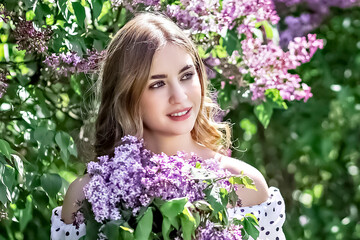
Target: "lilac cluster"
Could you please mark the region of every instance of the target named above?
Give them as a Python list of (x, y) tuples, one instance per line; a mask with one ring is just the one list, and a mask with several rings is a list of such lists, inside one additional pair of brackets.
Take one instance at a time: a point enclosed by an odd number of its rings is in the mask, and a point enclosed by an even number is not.
[(193, 34), (199, 33), (218, 32), (217, 14), (218, 16), (219, 1), (215, 0), (199, 0), (201, 1), (193, 0), (182, 0), (180, 5), (168, 5), (167, 8), (166, 13), (169, 17), (174, 18), (179, 26), (184, 29), (190, 29)]
[(213, 67), (217, 66), (221, 64), (221, 62), (219, 58), (216, 58), (211, 55), (210, 56), (203, 60), (204, 64), (205, 64), (207, 77), (210, 79), (212, 79), (216, 77), (216, 73), (213, 69)]
[(143, 202), (145, 206), (150, 202), (152, 197), (157, 197), (167, 201), (175, 198), (186, 197), (192, 202), (197, 200), (204, 199), (204, 195), (203, 190), (206, 188), (207, 184), (190, 178), (191, 174), (191, 169), (195, 167), (196, 163), (202, 161), (194, 156), (192, 158), (185, 160), (187, 158), (185, 154), (179, 153), (173, 156), (168, 156), (162, 152), (162, 154), (153, 156), (149, 161), (145, 168), (146, 176), (142, 178), (141, 182), (145, 189), (147, 199)]
[(86, 56), (82, 58), (76, 52), (70, 51), (65, 53), (63, 52), (59, 54), (54, 53), (50, 55), (45, 58), (44, 62), (48, 67), (52, 71), (59, 77), (64, 76), (66, 77), (72, 74), (77, 73), (89, 73), (93, 71), (98, 69), (99, 63), (104, 56), (105, 50), (100, 52), (93, 50), (88, 50)]
[(160, 8), (160, 0), (132, 0), (134, 1), (126, 0), (111, 0), (111, 4), (116, 7), (123, 6), (128, 10), (133, 12), (134, 11), (136, 10), (136, 7), (133, 7), (139, 5), (137, 4), (142, 4), (149, 7), (153, 7), (153, 10), (159, 10)]
[(267, 89), (278, 89), (283, 99), (291, 101), (303, 99), (305, 101), (312, 96), (310, 87), (303, 83), (298, 75), (289, 73), (288, 69), (294, 69), (301, 64), (309, 61), (318, 48), (323, 48), (323, 41), (316, 39), (316, 34), (309, 34), (307, 40), (306, 37), (296, 38), (289, 45), (289, 51), (285, 52), (278, 46), (270, 41), (267, 45), (263, 45), (259, 39), (249, 38), (242, 41), (243, 59), (245, 66), (241, 67), (240, 71), (243, 73), (249, 73), (254, 78), (255, 82), (250, 85), (250, 90), (252, 93), (252, 100), (260, 99), (264, 100), (265, 98), (264, 94)]
[(119, 205), (132, 210), (133, 215), (136, 215), (142, 206), (148, 206), (154, 198), (160, 198), (164, 200), (169, 200), (174, 198), (187, 197), (190, 201), (194, 201), (204, 199), (203, 189), (208, 185), (202, 181), (191, 178), (192, 174), (191, 170), (195, 168), (196, 163), (200, 163), (202, 168), (212, 171), (217, 171), (217, 176), (222, 177), (226, 174), (213, 159), (203, 160), (193, 154), (189, 155), (180, 152), (176, 155), (172, 156), (168, 156), (164, 154), (154, 154), (144, 148), (143, 140), (139, 140), (133, 136), (126, 136), (122, 138), (122, 144), (115, 148), (114, 157), (110, 158), (107, 156), (100, 157), (98, 162), (91, 162), (86, 166), (91, 177), (89, 184), (85, 186), (84, 191), (86, 198), (91, 204), (96, 221), (101, 222), (105, 220), (116, 220), (121, 219), (121, 214), (119, 210)]
[(176, 19), (179, 26), (186, 29), (190, 29), (192, 33), (197, 33), (222, 32), (233, 28), (239, 21), (242, 17), (246, 18), (239, 24), (238, 30), (245, 31), (251, 30), (255, 26), (255, 22), (260, 21), (267, 20), (274, 24), (278, 22), (279, 18), (276, 13), (272, 0), (223, 0), (221, 9), (220, 6), (219, 1), (215, 0), (182, 0), (180, 5), (168, 5), (166, 13), (170, 17)]
[[(329, 15), (331, 6), (332, 7), (347, 8), (356, 6), (360, 6), (360, 0), (272, 0), (279, 6), (278, 9), (281, 14), (281, 4), (285, 4), (287, 7), (299, 5), (299, 4), (306, 5), (308, 9), (308, 12), (301, 13), (300, 16), (286, 16), (284, 20), (287, 28), (280, 33), (280, 43), (283, 48), (286, 48), (289, 42), (296, 37), (304, 36), (315, 28), (319, 27), (325, 17)], [(283, 7), (284, 11), (288, 12), (288, 8)]]
[(271, 0), (234, 0), (223, 1), (223, 8), (219, 16), (219, 23), (226, 28), (232, 29), (238, 18), (243, 17), (242, 23), (238, 25), (237, 29), (239, 33), (243, 33), (251, 37), (256, 22), (267, 21), (273, 24), (275, 24), (280, 20), (275, 10), (275, 6)]
[(51, 38), (52, 31), (48, 28), (36, 29), (32, 21), (21, 20), (15, 23), (16, 27), (14, 31), (14, 36), (18, 45), (17, 48), (20, 50), (25, 50), (30, 53), (35, 52), (41, 54), (48, 50), (48, 42)]
[(236, 225), (230, 225), (228, 228), (216, 227), (214, 223), (210, 221), (207, 221), (205, 226), (204, 227), (200, 226), (196, 231), (196, 239), (199, 240), (242, 240), (242, 237), (241, 232), (242, 226)]

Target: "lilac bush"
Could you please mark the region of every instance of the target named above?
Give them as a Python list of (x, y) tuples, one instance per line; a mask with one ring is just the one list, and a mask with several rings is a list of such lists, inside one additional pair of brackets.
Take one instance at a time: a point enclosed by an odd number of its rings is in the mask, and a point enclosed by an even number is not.
[[(329, 15), (331, 7), (348, 8), (356, 6), (360, 6), (360, 0), (273, 0), (278, 6), (279, 13), (285, 12), (288, 14), (289, 10), (288, 7), (291, 7), (291, 9), (296, 9), (297, 6), (304, 6), (309, 10), (306, 12), (301, 12), (300, 16), (295, 16), (289, 15), (284, 17), (284, 22), (287, 26), (287, 28), (281, 31), (280, 36), (281, 40), (280, 43), (283, 48), (286, 48), (289, 42), (296, 37), (301, 37), (312, 31), (314, 29), (320, 26), (324, 19)], [(287, 7), (282, 7), (281, 5), (285, 5)]]

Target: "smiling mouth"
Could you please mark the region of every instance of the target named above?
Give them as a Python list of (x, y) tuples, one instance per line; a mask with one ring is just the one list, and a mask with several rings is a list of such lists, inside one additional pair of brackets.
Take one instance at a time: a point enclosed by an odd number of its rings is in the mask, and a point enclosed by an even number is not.
[(193, 107), (188, 107), (190, 108), (185, 108), (176, 112), (174, 112), (167, 115), (169, 116), (173, 116), (171, 117), (176, 116), (182, 116), (188, 113), (192, 108)]
[(170, 114), (167, 115), (173, 120), (183, 120), (187, 119), (190, 115), (190, 111), (192, 110), (192, 106), (191, 108), (185, 109), (181, 111)]
[(172, 114), (169, 116), (182, 116), (189, 112), (190, 110), (191, 109), (184, 111)]

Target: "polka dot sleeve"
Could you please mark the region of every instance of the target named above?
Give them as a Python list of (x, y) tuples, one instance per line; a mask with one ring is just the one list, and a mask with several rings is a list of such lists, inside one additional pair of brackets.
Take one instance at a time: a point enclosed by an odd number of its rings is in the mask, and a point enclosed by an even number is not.
[[(269, 193), (270, 195), (267, 201), (255, 206), (247, 207), (237, 207), (228, 209), (229, 219), (236, 218), (241, 219), (245, 214), (250, 213), (254, 215), (258, 219), (259, 225), (259, 231), (260, 231), (258, 239), (263, 240), (284, 240), (285, 236), (282, 229), (285, 219), (285, 204), (280, 192), (277, 188), (273, 187), (269, 187)], [(252, 239), (251, 237), (248, 239)]]
[(86, 231), (86, 227), (84, 223), (78, 225), (74, 224), (65, 224), (61, 218), (62, 205), (52, 210), (51, 225), (51, 240), (77, 240), (81, 237), (85, 235)]

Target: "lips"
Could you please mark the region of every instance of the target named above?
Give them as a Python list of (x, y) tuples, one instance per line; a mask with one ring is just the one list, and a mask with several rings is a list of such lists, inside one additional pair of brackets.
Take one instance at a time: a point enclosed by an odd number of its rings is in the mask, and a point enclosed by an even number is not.
[(191, 108), (186, 108), (178, 110), (172, 113), (167, 115), (171, 120), (179, 122), (179, 121), (183, 121), (188, 119), (191, 116), (191, 112), (192, 108), (190, 107)]
[(171, 115), (184, 112), (187, 112), (192, 108), (191, 107), (185, 108), (177, 110), (167, 115), (170, 116), (171, 116)]

